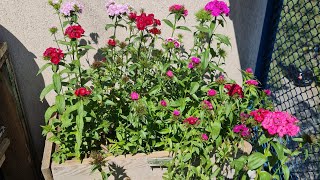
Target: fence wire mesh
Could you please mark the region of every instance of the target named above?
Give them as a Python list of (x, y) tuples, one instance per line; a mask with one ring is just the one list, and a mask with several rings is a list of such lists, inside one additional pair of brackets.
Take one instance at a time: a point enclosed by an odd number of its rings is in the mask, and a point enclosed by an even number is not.
[[(267, 65), (268, 73), (266, 73), (267, 79), (265, 86), (273, 92), (272, 97), (278, 110), (286, 111), (296, 116), (300, 120), (301, 134), (314, 135), (319, 138), (320, 134), (320, 41), (320, 0), (284, 0), (282, 4), (273, 9), (277, 9), (281, 8), (280, 18), (270, 19), (279, 26), (270, 25), (276, 31), (273, 49), (271, 56), (271, 63)], [(305, 153), (289, 162), (290, 170), (292, 173), (291, 179), (320, 179), (320, 161), (319, 146), (305, 146), (309, 154), (308, 158), (304, 160)]]

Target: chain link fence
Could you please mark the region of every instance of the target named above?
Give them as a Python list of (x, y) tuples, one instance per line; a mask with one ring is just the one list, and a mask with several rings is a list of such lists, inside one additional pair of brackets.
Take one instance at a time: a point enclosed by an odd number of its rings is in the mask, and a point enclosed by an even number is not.
[[(320, 40), (320, 0), (284, 0), (272, 4), (272, 10), (279, 15), (270, 15), (268, 25), (269, 30), (267, 34), (269, 39), (264, 39), (264, 41), (270, 41), (263, 51), (260, 65), (260, 69), (266, 72), (260, 73), (260, 77), (265, 88), (269, 88), (273, 92), (272, 97), (275, 103), (276, 109), (289, 112), (297, 117), (300, 121), (301, 135), (305, 134), (309, 136), (314, 136), (319, 138), (320, 134)], [(319, 146), (307, 146), (303, 147), (308, 151), (308, 158), (304, 161), (305, 152), (298, 157), (290, 161), (290, 170), (292, 174), (291, 179), (320, 179), (320, 161)]]

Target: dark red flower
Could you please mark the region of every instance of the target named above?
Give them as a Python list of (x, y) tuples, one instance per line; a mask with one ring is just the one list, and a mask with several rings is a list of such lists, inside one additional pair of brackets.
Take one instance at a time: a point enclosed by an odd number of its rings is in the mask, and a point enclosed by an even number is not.
[(130, 12), (128, 16), (128, 17), (131, 21), (135, 21), (137, 16), (137, 14), (133, 12)]
[(191, 125), (193, 125), (197, 123), (198, 123), (199, 119), (195, 117), (191, 116), (187, 118), (183, 121), (183, 123), (187, 123)]
[(91, 94), (91, 90), (87, 90), (85, 87), (81, 87), (81, 88), (76, 89), (74, 93), (75, 93), (76, 96), (81, 97), (87, 96)]
[(243, 98), (244, 96), (241, 86), (240, 86), (237, 84), (227, 84), (223, 87), (226, 88), (228, 90), (228, 94), (229, 96), (233, 96), (237, 94), (240, 98)]
[(64, 58), (64, 54), (61, 49), (49, 47), (50, 48), (47, 48), (43, 54), (44, 58), (46, 59), (50, 59), (51, 62), (56, 65)]
[(111, 46), (115, 47), (116, 45), (116, 41), (113, 39), (109, 39), (108, 41), (108, 45)]
[(161, 30), (157, 28), (153, 27), (155, 28), (150, 29), (149, 32), (155, 35), (157, 34), (161, 34)]
[(65, 34), (66, 36), (67, 34), (69, 38), (72, 39), (76, 39), (81, 38), (81, 37), (84, 33), (85, 32), (83, 28), (79, 25), (73, 25), (75, 26), (70, 26), (66, 29)]

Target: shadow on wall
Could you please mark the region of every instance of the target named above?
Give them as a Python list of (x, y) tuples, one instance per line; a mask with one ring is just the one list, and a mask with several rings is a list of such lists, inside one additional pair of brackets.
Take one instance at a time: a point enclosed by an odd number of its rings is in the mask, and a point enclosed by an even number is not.
[(268, 0), (230, 0), (230, 19), (233, 21), (236, 38), (237, 47), (238, 49), (241, 68), (244, 69), (249, 68), (247, 67), (255, 68), (257, 58), (259, 49), (262, 31), (264, 22), (265, 12)]
[(35, 161), (38, 167), (41, 165), (42, 153), (44, 145), (44, 139), (41, 133), (42, 131), (40, 126), (44, 124), (43, 116), (48, 106), (47, 101), (41, 102), (40, 103), (39, 96), (45, 85), (42, 75), (36, 76), (39, 69), (35, 61), (36, 56), (27, 49), (11, 32), (1, 25), (0, 26), (0, 42), (8, 42), (8, 48), (11, 59), (15, 73), (18, 86), (18, 90), (20, 94), (21, 99), (25, 118), (28, 123), (26, 125), (31, 135), (33, 146), (30, 152), (35, 151)]

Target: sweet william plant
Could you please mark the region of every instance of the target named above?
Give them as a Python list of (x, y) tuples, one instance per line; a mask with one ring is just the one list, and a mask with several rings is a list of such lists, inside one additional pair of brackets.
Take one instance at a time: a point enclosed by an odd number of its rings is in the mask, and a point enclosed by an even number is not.
[[(53, 83), (45, 87), (40, 96), (41, 101), (50, 90), (56, 93), (56, 101), (45, 113), (46, 124), (43, 128), (43, 135), (54, 134), (50, 139), (60, 147), (53, 153), (53, 161), (62, 162), (72, 158), (99, 157), (93, 168), (101, 171), (104, 180), (109, 175), (101, 170), (106, 163), (102, 158), (111, 155), (146, 153), (165, 150), (173, 153), (173, 159), (165, 164), (169, 170), (164, 174), (163, 179), (211, 179), (216, 178), (269, 179), (282, 177), (289, 179), (289, 170), (286, 164), (292, 157), (298, 155), (300, 151), (287, 148), (285, 138), (295, 136), (299, 133), (298, 119), (285, 112), (275, 111), (269, 98), (271, 91), (259, 89), (259, 82), (255, 80), (251, 69), (242, 72), (244, 82), (241, 86), (227, 77), (222, 68), (226, 55), (224, 48), (230, 46), (229, 37), (215, 32), (219, 28), (223, 28), (230, 11), (225, 2), (216, 0), (208, 2), (205, 7), (195, 14), (197, 22), (193, 31), (188, 27), (180, 25), (189, 12), (185, 6), (177, 4), (170, 6), (168, 19), (158, 20), (154, 14), (143, 11), (136, 12), (128, 4), (118, 4), (113, 1), (106, 2), (106, 11), (112, 23), (105, 26), (106, 30), (112, 34), (103, 48), (99, 49), (105, 58), (93, 62), (88, 68), (84, 67), (87, 50), (95, 49), (89, 45), (85, 45), (79, 40), (86, 39), (85, 31), (78, 21), (84, 8), (80, 2), (72, 1), (50, 0), (49, 4), (53, 7), (60, 20), (59, 28), (53, 27), (49, 29), (55, 39), (56, 47), (48, 47), (42, 56), (49, 62), (40, 69), (39, 73), (51, 66)], [(182, 31), (190, 31), (194, 42), (192, 48), (187, 51), (183, 43), (183, 37), (178, 33)], [(171, 37), (161, 38), (161, 28), (164, 24), (171, 29)], [(124, 38), (116, 34), (119, 29), (126, 30), (128, 36)], [(252, 151), (243, 151), (245, 144), (253, 147)], [(61, 31), (63, 35), (63, 39), (57, 39), (55, 35)], [(293, 138), (297, 141), (302, 141), (301, 138)]]

